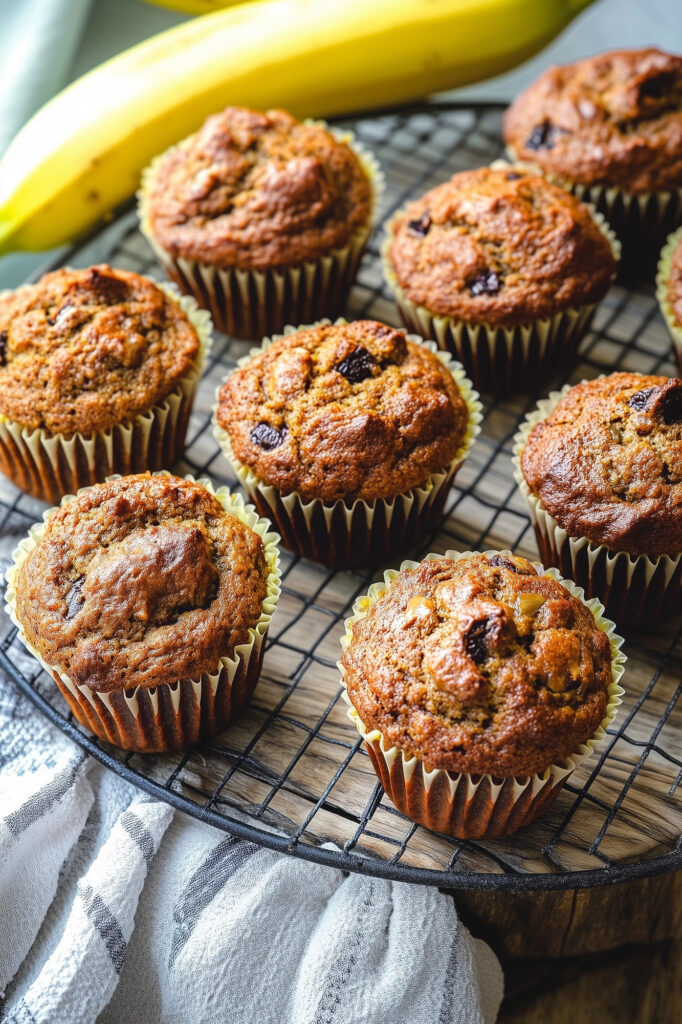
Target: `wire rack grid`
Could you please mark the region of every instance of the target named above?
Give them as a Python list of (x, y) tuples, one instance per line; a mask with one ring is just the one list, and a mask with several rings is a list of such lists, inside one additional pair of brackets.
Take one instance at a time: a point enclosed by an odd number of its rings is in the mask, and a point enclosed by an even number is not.
[[(451, 888), (529, 889), (586, 887), (664, 872), (682, 866), (682, 713), (677, 703), (682, 689), (682, 618), (651, 634), (627, 639), (626, 700), (601, 750), (576, 771), (547, 817), (507, 839), (490, 842), (462, 841), (428, 832), (402, 816), (385, 797), (341, 701), (336, 664), (345, 616), (374, 577), (359, 571), (332, 572), (283, 552), (283, 592), (269, 635), (262, 677), (248, 710), (221, 736), (176, 756), (127, 754), (103, 744), (76, 724), (53, 683), (26, 654), (4, 612), (0, 622), (0, 663), (22, 692), (65, 733), (112, 770), (157, 797), (224, 830), (287, 853), (348, 870)], [(483, 164), (502, 155), (499, 105), (425, 105), (345, 123), (376, 154), (388, 179), (382, 217), (457, 171)], [(525, 505), (512, 478), (511, 443), (519, 422), (538, 397), (529, 395), (486, 404), (483, 431), (455, 482), (441, 527), (412, 556), (432, 551), (507, 548), (536, 559), (537, 552)], [(617, 369), (673, 374), (669, 340), (650, 289), (628, 291), (614, 286), (606, 298), (568, 376), (548, 381), (545, 390)], [(203, 377), (189, 431), (185, 459), (176, 469), (237, 486), (210, 430), (215, 389), (250, 346), (218, 335)], [(163, 276), (137, 226), (134, 211), (125, 212), (103, 231), (58, 261), (83, 266), (100, 261), (159, 277)], [(399, 323), (396, 307), (382, 281), (379, 257), (380, 233), (375, 233), (351, 294), (346, 315)], [(3, 480), (0, 484), (0, 557), (7, 560), (15, 544), (41, 515), (44, 507)]]

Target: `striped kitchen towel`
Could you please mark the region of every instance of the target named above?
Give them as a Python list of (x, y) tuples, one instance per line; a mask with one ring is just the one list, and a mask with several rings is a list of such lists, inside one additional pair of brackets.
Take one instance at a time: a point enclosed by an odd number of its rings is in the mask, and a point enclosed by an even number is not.
[(32, 708), (8, 681), (0, 677), (0, 993), (4, 994), (0, 1020), (13, 1024), (344, 1024), (492, 1024), (502, 996), (502, 975), (495, 955), (460, 924), (452, 899), (433, 889), (351, 875), (274, 853), (233, 838), (145, 798), (82, 754)]

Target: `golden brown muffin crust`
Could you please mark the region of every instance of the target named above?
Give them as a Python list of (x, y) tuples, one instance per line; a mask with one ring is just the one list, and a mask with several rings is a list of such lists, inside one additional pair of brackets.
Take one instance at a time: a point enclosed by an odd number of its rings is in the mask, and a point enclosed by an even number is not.
[(529, 487), (559, 524), (573, 537), (583, 537), (616, 551), (625, 551), (634, 556), (676, 554), (682, 550), (682, 379), (626, 373), (617, 373), (582, 383), (571, 389), (548, 418), (533, 427), (521, 455), (522, 472)]
[(682, 185), (682, 57), (650, 48), (639, 50), (613, 51), (567, 65), (549, 68), (514, 101), (504, 117), (504, 137), (518, 159), (529, 160), (560, 179), (572, 183), (614, 185), (632, 193), (677, 189)]
[(287, 334), (228, 378), (219, 393), (217, 421), (227, 432), (237, 459), (252, 468), (259, 478), (285, 494), (296, 491), (306, 499), (318, 498), (324, 501), (389, 498), (423, 483), (431, 473), (446, 468), (462, 444), (468, 424), (468, 409), (448, 369), (425, 347), (407, 340), (404, 332), (374, 321), (358, 321), (347, 324), (323, 325)]
[(616, 267), (609, 242), (594, 221), (587, 207), (561, 189), (519, 168), (483, 168), (459, 173), (411, 204), (394, 223), (394, 235), (389, 254), (398, 282), (409, 299), (432, 313), (463, 319), (467, 323), (512, 326), (547, 318), (564, 309), (598, 301), (608, 289)]
[(389, 744), (417, 757), (430, 770), (435, 768), (501, 777), (528, 775), (562, 762), (595, 733), (605, 714), (612, 669), (609, 638), (597, 626), (589, 609), (552, 578), (540, 576), (527, 560), (504, 553), (459, 560), (429, 560), (396, 576), (365, 617), (353, 625), (351, 644), (341, 657), (348, 694), (367, 730), (378, 729)]
[(675, 248), (672, 256), (671, 265), (670, 276), (668, 284), (668, 297), (676, 324), (682, 327), (682, 235)]
[(0, 413), (30, 430), (41, 428), (51, 434), (70, 436), (77, 431), (87, 436), (126, 422), (163, 400), (191, 370), (199, 354), (198, 334), (179, 306), (151, 281), (135, 273), (100, 265), (83, 270), (62, 269), (45, 275), (40, 281), (0, 296)]
[(344, 247), (354, 232), (368, 223), (371, 213), (371, 184), (352, 148), (318, 125), (301, 123), (281, 109), (260, 113), (245, 108), (231, 107), (207, 119), (200, 131), (162, 157), (149, 197), (149, 215), (153, 236), (172, 257), (192, 259), (216, 266), (254, 269), (288, 266), (315, 259), (332, 250)]
[(216, 672), (220, 657), (231, 655), (234, 647), (249, 640), (249, 628), (257, 625), (266, 591), (268, 571), (261, 537), (223, 509), (219, 501), (202, 486), (171, 475), (134, 475), (95, 485), (50, 515), (45, 533), (20, 568), (16, 582), (16, 614), (29, 641), (48, 664), (65, 673), (74, 682), (100, 692), (161, 685)]

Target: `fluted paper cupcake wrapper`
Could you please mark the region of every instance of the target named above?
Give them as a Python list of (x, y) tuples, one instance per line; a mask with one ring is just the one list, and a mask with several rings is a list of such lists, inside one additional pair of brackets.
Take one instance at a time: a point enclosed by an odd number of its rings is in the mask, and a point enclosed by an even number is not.
[[(538, 571), (557, 580), (593, 612), (597, 626), (609, 636), (612, 659), (612, 679), (609, 685), (606, 713), (595, 733), (562, 763), (549, 765), (544, 771), (521, 777), (499, 777), (489, 774), (457, 773), (437, 768), (429, 771), (419, 759), (390, 744), (378, 729), (370, 730), (365, 726), (347, 694), (343, 665), (339, 664), (344, 699), (349, 706), (348, 715), (362, 737), (376, 773), (387, 795), (400, 811), (416, 822), (434, 831), (466, 839), (491, 839), (510, 834), (533, 821), (549, 808), (572, 773), (603, 739), (616, 714), (624, 692), (620, 684), (626, 659), (621, 650), (623, 639), (615, 633), (614, 624), (604, 617), (602, 604), (596, 599), (587, 600), (582, 589), (570, 580), (563, 579), (554, 569), (545, 570), (542, 565), (536, 564)], [(373, 603), (382, 595), (393, 578), (406, 569), (419, 567), (416, 561), (404, 561), (398, 570), (389, 570), (384, 573), (384, 583), (374, 583), (368, 593), (355, 602), (352, 616), (347, 619), (341, 644), (344, 651), (351, 641), (353, 624), (366, 616)], [(432, 560), (470, 558), (475, 552), (447, 551), (444, 555), (430, 554), (425, 557)]]
[(629, 282), (653, 277), (659, 252), (666, 236), (682, 223), (682, 189), (655, 192), (631, 193), (621, 188), (604, 184), (587, 185), (571, 181), (547, 172), (531, 161), (517, 160), (513, 148), (506, 147), (510, 160), (560, 186), (593, 207), (604, 216), (622, 244), (622, 254), (618, 276)]
[(672, 340), (679, 371), (682, 373), (682, 325), (677, 320), (671, 304), (668, 291), (672, 267), (673, 254), (678, 245), (682, 243), (682, 227), (669, 236), (661, 252), (656, 278), (656, 293), (659, 306)]
[(514, 439), (513, 448), (514, 477), (527, 503), (541, 558), (544, 564), (551, 565), (583, 587), (587, 596), (599, 599), (603, 604), (607, 615), (621, 625), (637, 628), (658, 622), (664, 617), (679, 610), (682, 587), (682, 554), (653, 557), (646, 555), (634, 557), (624, 552), (615, 552), (584, 537), (572, 537), (558, 523), (528, 486), (521, 468), (521, 454), (532, 428), (551, 414), (558, 403), (572, 387), (566, 384), (560, 391), (551, 392), (525, 419)]
[[(222, 731), (248, 701), (259, 678), (267, 632), (280, 592), (278, 536), (270, 531), (270, 523), (260, 518), (252, 507), (245, 504), (241, 496), (223, 487), (216, 490), (207, 478), (196, 481), (217, 498), (225, 510), (257, 533), (263, 542), (268, 570), (267, 589), (258, 621), (249, 631), (249, 640), (229, 650), (219, 659), (214, 672), (203, 674), (198, 680), (184, 679), (150, 688), (142, 687), (100, 692), (74, 682), (59, 667), (47, 664), (27, 639), (16, 613), (15, 581), (18, 570), (45, 532), (48, 518), (55, 509), (46, 510), (42, 523), (35, 524), (13, 553), (13, 564), (7, 572), (6, 611), (17, 628), (19, 639), (55, 681), (77, 720), (100, 738), (126, 750), (152, 752), (177, 750)], [(62, 506), (75, 500), (74, 494), (62, 498)]]
[[(438, 352), (434, 344), (414, 335), (408, 335), (407, 339), (432, 351), (451, 374), (467, 407), (468, 417), (467, 429), (459, 449), (451, 462), (443, 471), (430, 474), (421, 486), (410, 489), (390, 499), (356, 500), (350, 504), (341, 500), (328, 504), (319, 499), (306, 500), (296, 492), (284, 495), (276, 488), (259, 479), (252, 469), (239, 461), (235, 455), (228, 434), (214, 416), (214, 434), (245, 491), (260, 513), (270, 519), (280, 533), (284, 545), (295, 553), (335, 568), (347, 568), (381, 563), (413, 546), (435, 526), (442, 514), (446, 498), (455, 475), (467, 456), (480, 430), (482, 406), (462, 367), (446, 353)], [(331, 323), (327, 318), (316, 324), (286, 327), (283, 334), (264, 339), (261, 345), (239, 361), (238, 365), (243, 366), (267, 349), (280, 337), (312, 327)], [(336, 324), (346, 324), (346, 320), (339, 318)]]
[(209, 310), (218, 329), (234, 337), (255, 340), (283, 329), (286, 324), (310, 321), (341, 311), (356, 274), (377, 217), (384, 186), (384, 176), (375, 157), (356, 140), (352, 133), (329, 128), (324, 121), (312, 122), (330, 131), (354, 150), (372, 186), (372, 207), (368, 221), (353, 233), (347, 244), (316, 259), (289, 267), (265, 270), (227, 268), (170, 255), (155, 239), (150, 219), (148, 199), (160, 164), (166, 154), (158, 156), (143, 173), (142, 186), (138, 194), (138, 209), (141, 229), (170, 278), (186, 293), (192, 294), (200, 305)]
[[(550, 318), (512, 327), (468, 323), (453, 317), (433, 313), (426, 308), (411, 301), (399, 283), (390, 256), (395, 221), (406, 212), (401, 208), (386, 224), (381, 254), (384, 277), (396, 300), (403, 322), (407, 328), (437, 342), (439, 348), (449, 351), (459, 360), (479, 391), (499, 397), (533, 389), (556, 368), (556, 363), (573, 355), (590, 327), (597, 305), (593, 303), (561, 311)], [(591, 209), (594, 220), (609, 242), (617, 261), (620, 253), (620, 244), (600, 214)]]
[(204, 362), (212, 343), (212, 327), (210, 316), (189, 296), (180, 295), (176, 287), (165, 283), (157, 284), (189, 319), (199, 338), (199, 352), (191, 370), (162, 401), (130, 420), (89, 436), (76, 432), (70, 437), (60, 434), (51, 434), (41, 428), (30, 430), (0, 414), (0, 470), (22, 490), (41, 500), (57, 504), (64, 495), (105, 480), (108, 475), (158, 470), (181, 459), (188, 424)]

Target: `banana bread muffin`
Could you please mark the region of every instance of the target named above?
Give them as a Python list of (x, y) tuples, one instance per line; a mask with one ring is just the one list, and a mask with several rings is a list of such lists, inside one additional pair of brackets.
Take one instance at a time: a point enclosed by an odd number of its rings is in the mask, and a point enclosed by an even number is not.
[(631, 556), (673, 554), (682, 552), (682, 379), (626, 373), (617, 373), (573, 386), (549, 416), (532, 428), (521, 455), (521, 469), (531, 491), (570, 536), (585, 537), (614, 551), (627, 551)]
[[(138, 274), (101, 265), (80, 270), (62, 269), (49, 273), (36, 283), (0, 295), (0, 468), (19, 486), (44, 499), (58, 501), (67, 490), (92, 483), (110, 473), (131, 468), (158, 468), (164, 460), (172, 463), (180, 454), (209, 329), (208, 319), (191, 300), (183, 300)], [(163, 414), (163, 426), (153, 445), (150, 422)], [(36, 437), (44, 442), (42, 457), (34, 461)], [(49, 441), (56, 438), (61, 449), (58, 457)]]
[(573, 578), (590, 593), (603, 599), (608, 613), (632, 624), (651, 621), (678, 606), (682, 544), (682, 379), (616, 372), (554, 394), (531, 415), (516, 439), (520, 473), (517, 478), (528, 500), (543, 561), (574, 573)]
[[(351, 515), (361, 502), (363, 519), (369, 518), (366, 510), (390, 502), (397, 522), (404, 522), (394, 500), (423, 486), (431, 492), (423, 512), (434, 514), (444, 499), (454, 472), (470, 443), (478, 420), (478, 405), (460, 369), (400, 330), (374, 321), (336, 322), (298, 329), (269, 342), (231, 375), (219, 391), (216, 419), (219, 440), (260, 512), (273, 518), (287, 543), (306, 555), (312, 550), (295, 544), (288, 523), (295, 510), (281, 499), (293, 495), (300, 506), (316, 503), (321, 509), (340, 502)], [(378, 514), (377, 529), (386, 529), (386, 512)], [(380, 560), (387, 538), (373, 553)], [(365, 557), (363, 546), (355, 549), (355, 556)], [(329, 541), (320, 540), (323, 554)]]
[(593, 202), (605, 214), (624, 243), (629, 272), (646, 271), (643, 255), (650, 261), (660, 248), (662, 238), (680, 222), (682, 203), (682, 57), (651, 48), (638, 50), (612, 51), (563, 66), (549, 68), (515, 100), (504, 117), (504, 136), (514, 158), (533, 163), (552, 178)]
[(514, 101), (504, 116), (504, 137), (516, 157), (534, 163), (559, 180), (586, 185), (604, 184), (637, 194), (678, 189), (682, 186), (682, 57), (651, 48), (636, 50), (611, 51), (566, 65), (549, 68)]
[[(260, 337), (269, 330), (282, 330), (285, 312), (297, 322), (297, 304), (306, 299), (326, 314), (343, 300), (371, 227), (378, 181), (374, 164), (352, 148), (350, 136), (340, 137), (318, 123), (300, 122), (282, 109), (261, 113), (244, 108), (232, 107), (208, 118), (197, 133), (163, 155), (146, 173), (141, 200), (142, 225), (174, 280), (211, 308), (221, 328), (241, 336)], [(243, 284), (252, 271), (265, 287), (267, 275), (319, 264), (318, 271), (297, 282), (298, 295), (280, 296), (281, 288), (267, 287), (268, 295), (247, 296)], [(322, 261), (337, 253), (335, 273), (323, 272)], [(243, 272), (242, 284), (234, 286), (234, 270)], [(289, 276), (285, 288), (294, 290), (294, 276)], [(333, 281), (340, 272), (345, 279), (341, 283)], [(205, 269), (198, 277), (194, 269), (199, 266)]]
[[(617, 266), (611, 241), (590, 210), (562, 189), (525, 170), (503, 165), (462, 172), (407, 206), (390, 222), (385, 249), (385, 271), (408, 327), (420, 330), (457, 354), (471, 374), (475, 384), (498, 394), (498, 379), (506, 373), (514, 390), (524, 387), (526, 377), (548, 358), (552, 329), (532, 330), (538, 322), (562, 318), (554, 332), (563, 349), (574, 348), (587, 325), (595, 304), (606, 294)], [(516, 341), (521, 346), (515, 357), (505, 356)], [(527, 328), (525, 339), (515, 328)]]
[(388, 793), (400, 809), (429, 827), (459, 835), (492, 835), (510, 832), (533, 818), (556, 796), (568, 773), (603, 732), (603, 725), (615, 712), (615, 684), (621, 672), (618, 644), (595, 601), (593, 610), (580, 600), (573, 585), (539, 572), (529, 561), (506, 552), (480, 554), (448, 552), (444, 557), (431, 556), (421, 563), (406, 563), (398, 574), (386, 574), (386, 588), (375, 587), (349, 620), (340, 666), (352, 717), (368, 745), (371, 758)]
[[(202, 484), (166, 474), (120, 477), (85, 490), (53, 511), (33, 536), (13, 578), (10, 604), (26, 642), (53, 674), (78, 717), (101, 735), (132, 749), (165, 749), (195, 740), (208, 729), (216, 732), (247, 699), (258, 677), (262, 634), (250, 660), (237, 653), (240, 644), (253, 646), (264, 609), (276, 581), (276, 554), (266, 534), (267, 527), (224, 492), (214, 493)], [(140, 712), (142, 691), (153, 694), (158, 713), (150, 737)], [(230, 680), (224, 659), (236, 659), (241, 664)], [(137, 715), (124, 700), (135, 692)], [(100, 710), (99, 728), (92, 722), (92, 707)], [(177, 690), (179, 706), (173, 710), (172, 689)], [(107, 724), (112, 725), (114, 736), (107, 735)], [(147, 696), (146, 713), (153, 711)]]
[(592, 612), (552, 577), (539, 576), (533, 565), (520, 557), (475, 555), (465, 560), (425, 560), (417, 568), (403, 570), (353, 629), (351, 641), (341, 658), (348, 695), (367, 730), (378, 729), (388, 743), (418, 758), (430, 771), (434, 768), (500, 777), (530, 775), (565, 760), (593, 735), (605, 715), (611, 672), (610, 638), (596, 624)]

